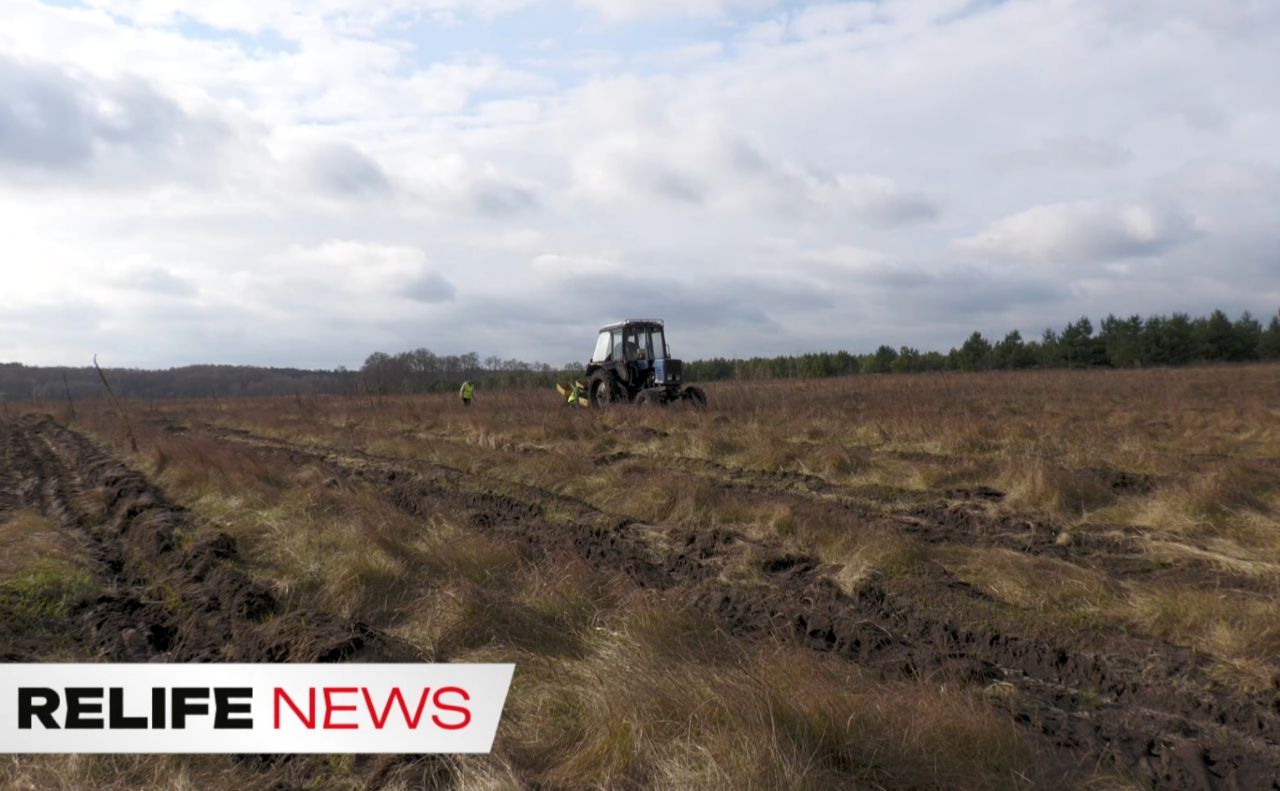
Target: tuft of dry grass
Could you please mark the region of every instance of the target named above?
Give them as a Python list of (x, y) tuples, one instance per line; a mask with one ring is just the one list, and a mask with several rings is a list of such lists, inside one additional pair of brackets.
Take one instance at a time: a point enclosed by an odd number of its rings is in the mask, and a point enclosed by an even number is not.
[(531, 768), (536, 782), (557, 788), (774, 789), (826, 789), (835, 787), (996, 789), (1036, 787), (1057, 782), (1056, 768), (979, 697), (954, 694), (916, 681), (886, 685), (839, 661), (792, 649), (745, 650), (703, 619), (655, 601), (633, 601), (626, 616), (596, 633), (587, 656), (570, 663), (526, 662), (517, 678), (500, 738), (517, 763)]
[(1135, 592), (1131, 597), (1131, 608), (1124, 613), (1134, 626), (1147, 633), (1161, 637), (1175, 644), (1191, 647), (1227, 661), (1242, 670), (1264, 688), (1274, 683), (1274, 661), (1280, 654), (1280, 612), (1272, 598), (1243, 598), (1229, 593), (1206, 590), (1170, 588), (1155, 589), (1147, 588)]
[(1074, 468), (1033, 452), (1026, 457), (1010, 459), (1000, 480), (1001, 486), (1008, 491), (1009, 503), (1031, 512), (1037, 512), (1068, 519), (1083, 519), (1092, 512), (1114, 503), (1118, 497), (1107, 481), (1094, 470)]
[(21, 510), (0, 523), (0, 581), (12, 581), (24, 575), (41, 571), (60, 572), (84, 572), (89, 564), (84, 546), (62, 531), (49, 519), (32, 510)]
[(1037, 628), (1047, 633), (1081, 627), (1096, 626), (1109, 620), (1116, 609), (1125, 606), (1126, 587), (1103, 573), (1051, 558), (1029, 556), (1006, 549), (954, 547), (943, 553), (944, 562), (959, 578), (1005, 603), (1013, 605), (1021, 618), (1037, 623)]

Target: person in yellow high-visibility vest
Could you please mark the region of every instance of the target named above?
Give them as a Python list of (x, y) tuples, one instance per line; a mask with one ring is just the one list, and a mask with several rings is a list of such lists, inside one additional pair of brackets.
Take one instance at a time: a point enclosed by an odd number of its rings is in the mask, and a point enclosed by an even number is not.
[(459, 393), (464, 406), (470, 406), (474, 396), (474, 386), (469, 380), (462, 383)]

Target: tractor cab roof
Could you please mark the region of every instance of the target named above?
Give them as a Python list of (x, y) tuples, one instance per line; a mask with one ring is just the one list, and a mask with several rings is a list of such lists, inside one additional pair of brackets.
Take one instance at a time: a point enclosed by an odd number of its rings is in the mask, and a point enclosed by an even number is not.
[(600, 328), (600, 332), (623, 328), (629, 326), (641, 326), (663, 328), (663, 320), (657, 319), (626, 319), (606, 325)]

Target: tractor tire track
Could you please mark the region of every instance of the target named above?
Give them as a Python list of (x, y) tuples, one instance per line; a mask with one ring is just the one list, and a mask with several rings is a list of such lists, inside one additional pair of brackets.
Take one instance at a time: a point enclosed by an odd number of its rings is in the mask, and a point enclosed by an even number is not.
[[(46, 417), (0, 423), (0, 502), (39, 511), (86, 548), (106, 592), (72, 609), (80, 656), (119, 662), (183, 662), (206, 661), (267, 662), (422, 661), (416, 650), (361, 623), (304, 608), (287, 609), (268, 588), (250, 579), (239, 567), (240, 557), (234, 540), (224, 532), (198, 531), (192, 516), (141, 475), (81, 435)], [(275, 779), (275, 788), (309, 788), (323, 785), (326, 764), (322, 756), (241, 756), (231, 759)], [(449, 765), (435, 756), (358, 756), (353, 767), (368, 788), (379, 788), (420, 763), (444, 785)], [(5, 653), (5, 661), (29, 661), (28, 655)]]
[[(790, 555), (728, 529), (645, 525), (587, 509), (584, 518), (546, 518), (541, 502), (560, 496), (521, 484), (508, 484), (519, 496), (493, 489), (443, 465), (276, 440), (246, 432), (209, 429), (223, 439), (297, 454), (324, 464), (337, 475), (353, 476), (374, 485), (406, 512), (421, 515), (445, 511), (516, 542), (533, 556), (571, 550), (601, 572), (623, 574), (639, 586), (660, 589), (715, 617), (728, 632), (741, 636), (780, 637), (847, 658), (884, 674), (943, 679), (978, 687), (1003, 682), (1018, 693), (1000, 703), (1015, 721), (1077, 760), (1108, 764), (1156, 788), (1280, 788), (1280, 693), (1253, 698), (1236, 695), (1208, 677), (1208, 659), (1157, 641), (1146, 641), (1147, 657), (1126, 657), (1090, 652), (990, 629), (964, 627), (952, 621), (936, 597), (974, 595), (943, 573), (935, 574), (929, 596), (903, 596), (875, 583), (847, 594), (812, 557)], [(754, 562), (767, 584), (748, 587), (723, 582), (722, 570)]]
[[(926, 543), (997, 547), (1025, 554), (1046, 556), (1119, 578), (1155, 571), (1142, 537), (1134, 531), (1091, 531), (1074, 534), (1070, 543), (1060, 543), (1061, 527), (1048, 522), (995, 512), (991, 507), (1005, 498), (1003, 493), (986, 487), (944, 490), (941, 496), (875, 484), (856, 486), (843, 485), (814, 474), (785, 470), (772, 471), (738, 467), (701, 458), (618, 451), (591, 458), (593, 466), (638, 465), (650, 474), (670, 474), (673, 469), (692, 474), (735, 496), (773, 504), (780, 500), (804, 508), (807, 515), (842, 525), (854, 521), (901, 532)], [(1189, 581), (1220, 590), (1225, 582), (1233, 589), (1275, 594), (1277, 586), (1268, 579), (1227, 573), (1207, 561), (1186, 557), (1174, 568), (1163, 569), (1171, 573), (1194, 572)], [(526, 444), (495, 449), (478, 442), (435, 432), (403, 432), (404, 437), (500, 455), (509, 451), (554, 458), (554, 451)], [(465, 471), (434, 461), (428, 463), (466, 477)], [(1123, 474), (1115, 474), (1116, 481), (1131, 488), (1136, 484)], [(914, 503), (910, 505), (886, 507), (875, 505), (887, 501)], [(545, 497), (565, 500), (564, 495), (535, 489)], [(512, 486), (512, 480), (488, 477), (498, 483)], [(573, 505), (595, 510), (578, 499)]]
[[(805, 518), (838, 524), (861, 523), (880, 529), (893, 530), (926, 543), (1000, 548), (1026, 555), (1051, 558), (1118, 580), (1174, 578), (1179, 585), (1234, 593), (1255, 598), (1273, 599), (1280, 591), (1280, 573), (1248, 574), (1227, 570), (1212, 560), (1193, 556), (1179, 557), (1172, 563), (1154, 563), (1148, 541), (1159, 536), (1123, 526), (1072, 531), (1065, 541), (1063, 525), (1000, 511), (998, 507), (1005, 494), (986, 487), (952, 489), (930, 495), (871, 487), (846, 487), (808, 473), (746, 469), (724, 465), (711, 460), (620, 452), (594, 458), (596, 464), (626, 463), (643, 465), (648, 472), (660, 473), (675, 468), (705, 478), (715, 486), (732, 491), (735, 496), (771, 503), (790, 503)], [(873, 501), (886, 499), (916, 501), (909, 505), (875, 506)], [(1180, 536), (1177, 542), (1209, 555), (1209, 549)], [(1130, 488), (1136, 486), (1122, 473), (1112, 473), (1113, 479)]]
[(3, 434), (5, 467), (22, 505), (38, 511), (86, 546), (107, 592), (77, 613), (87, 641), (103, 656), (115, 661), (334, 661), (404, 656), (404, 649), (368, 627), (305, 609), (286, 611), (270, 590), (241, 572), (236, 542), (224, 532), (197, 532), (189, 514), (145, 478), (80, 435), (47, 418), (26, 418), (6, 426)]

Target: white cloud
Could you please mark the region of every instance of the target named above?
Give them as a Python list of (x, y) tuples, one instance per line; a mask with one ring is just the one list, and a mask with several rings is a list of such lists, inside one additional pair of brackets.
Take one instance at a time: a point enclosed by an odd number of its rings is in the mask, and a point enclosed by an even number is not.
[(343, 196), (367, 194), (384, 194), (390, 192), (391, 184), (381, 166), (366, 154), (350, 144), (334, 141), (310, 151), (303, 164), (304, 176), (309, 184), (322, 190)]
[(75, 179), (132, 183), (208, 177), (233, 136), (230, 129), (216, 118), (194, 115), (141, 78), (129, 76), (107, 81), (70, 71), (57, 64), (13, 58), (0, 51), (0, 92), (6, 99), (0, 106), (0, 166), (14, 176), (40, 181)]
[(735, 12), (746, 11), (756, 11), (778, 5), (781, 0), (574, 0), (577, 5), (590, 10), (601, 17), (614, 22), (622, 22), (646, 18), (670, 16), (710, 19), (724, 19)]
[(151, 261), (147, 256), (141, 255), (110, 268), (109, 275), (111, 283), (119, 289), (180, 298), (195, 296), (199, 289), (191, 280)]
[(790, 35), (803, 39), (815, 38), (827, 35), (846, 33), (877, 18), (877, 3), (867, 1), (859, 2), (822, 3), (803, 8), (794, 14), (786, 27)]
[(1169, 209), (1134, 203), (1117, 204), (1090, 201), (1037, 206), (996, 221), (980, 234), (957, 241), (956, 247), (963, 251), (1011, 259), (1051, 263), (1094, 264), (1118, 259), (1152, 257), (1190, 239), (1194, 232), (1194, 222), (1182, 213)]
[(406, 284), (418, 281), (429, 274), (426, 256), (422, 250), (412, 247), (374, 244), (346, 240), (332, 241), (313, 247), (294, 245), (283, 253), (269, 257), (266, 262), (269, 266), (251, 271), (246, 270), (237, 274), (238, 284), (249, 292), (261, 295), (267, 304), (290, 295), (297, 299), (308, 300), (325, 293), (365, 296), (391, 295), (402, 292)]
[(1045, 169), (1078, 170), (1090, 169), (1103, 170), (1117, 167), (1133, 160), (1135, 153), (1105, 140), (1080, 137), (1056, 137), (1038, 141), (1025, 147), (1004, 154), (996, 161), (999, 166)]

